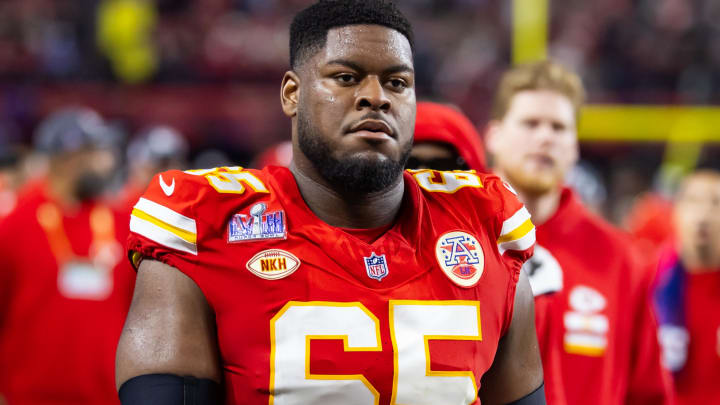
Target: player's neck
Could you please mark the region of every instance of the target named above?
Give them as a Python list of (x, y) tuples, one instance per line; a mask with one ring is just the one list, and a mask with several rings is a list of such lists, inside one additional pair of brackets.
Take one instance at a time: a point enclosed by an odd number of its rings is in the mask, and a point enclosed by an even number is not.
[(532, 216), (532, 222), (537, 226), (547, 222), (557, 212), (560, 202), (562, 193), (561, 189), (554, 190), (540, 194), (528, 193), (518, 189), (517, 191), (520, 199)]
[(389, 224), (394, 221), (401, 207), (404, 191), (404, 184), (401, 176), (398, 182), (381, 192), (369, 194), (360, 194), (354, 193), (350, 195), (342, 194), (328, 185), (315, 173), (310, 169), (303, 169), (293, 162), (290, 167), (301, 194), (306, 204), (317, 217), (328, 224), (336, 227), (360, 229), (367, 229), (380, 227)]

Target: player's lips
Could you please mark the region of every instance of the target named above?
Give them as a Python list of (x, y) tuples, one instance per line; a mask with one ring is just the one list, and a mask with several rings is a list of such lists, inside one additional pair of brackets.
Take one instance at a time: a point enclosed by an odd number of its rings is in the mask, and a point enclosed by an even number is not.
[(351, 127), (348, 133), (366, 138), (382, 140), (389, 138), (395, 138), (393, 129), (385, 122), (381, 120), (364, 120)]

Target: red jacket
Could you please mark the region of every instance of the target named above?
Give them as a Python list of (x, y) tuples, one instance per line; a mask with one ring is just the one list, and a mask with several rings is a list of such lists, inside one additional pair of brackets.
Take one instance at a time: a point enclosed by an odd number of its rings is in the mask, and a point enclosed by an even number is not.
[(642, 267), (627, 238), (604, 221), (587, 211), (568, 188), (563, 193), (558, 211), (547, 222), (537, 227), (537, 243), (535, 256), (526, 265), (536, 299), (536, 315), (538, 336), (543, 359), (549, 404), (646, 405), (668, 404), (671, 399), (670, 375), (662, 368), (656, 325), (649, 301), (650, 273)]
[(126, 239), (128, 231), (127, 219), (100, 204), (85, 204), (70, 212), (48, 198), (41, 183), (23, 194), (17, 209), (0, 224), (0, 257), (4, 258), (0, 271), (0, 392), (10, 405), (119, 405), (114, 384), (114, 368), (115, 350), (130, 302), (135, 275), (126, 262), (120, 241)]

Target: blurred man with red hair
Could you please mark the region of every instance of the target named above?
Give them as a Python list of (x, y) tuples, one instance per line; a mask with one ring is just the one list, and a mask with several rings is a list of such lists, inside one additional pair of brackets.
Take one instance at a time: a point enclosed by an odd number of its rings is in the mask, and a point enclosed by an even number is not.
[(577, 121), (584, 96), (584, 90), (579, 76), (552, 62), (540, 62), (514, 68), (504, 75), (499, 86), (486, 139), (486, 145), (493, 158), (494, 170), (513, 186), (530, 212), (537, 227), (537, 244), (534, 255), (525, 265), (535, 297), (537, 329), (545, 373), (548, 404), (616, 404), (649, 405), (666, 404), (670, 399), (670, 381), (660, 362), (660, 350), (649, 298), (650, 278), (629, 247), (630, 243), (620, 232), (585, 208), (572, 190), (565, 185), (566, 176), (578, 159)]

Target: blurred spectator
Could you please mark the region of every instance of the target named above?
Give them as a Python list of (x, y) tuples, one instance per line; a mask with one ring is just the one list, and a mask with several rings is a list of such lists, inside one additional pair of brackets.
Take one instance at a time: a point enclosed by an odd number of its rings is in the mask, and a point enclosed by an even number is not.
[(413, 147), (407, 165), (408, 169), (463, 170), (475, 170), (481, 172), (487, 172), (484, 150), (481, 137), (475, 127), (463, 113), (453, 107), (436, 103), (426, 102), (417, 103), (416, 122)]
[(720, 169), (710, 166), (697, 170), (685, 179), (675, 200), (674, 219), (677, 238), (675, 246), (669, 248), (660, 263), (658, 273), (658, 285), (654, 296), (660, 322), (660, 336), (663, 347), (665, 363), (674, 373), (678, 405), (718, 403), (720, 396), (720, 332), (720, 233)]
[(537, 240), (534, 256), (524, 265), (535, 297), (535, 310), (538, 339), (544, 367), (548, 404), (610, 404), (657, 405), (670, 403), (670, 380), (661, 366), (659, 345), (649, 297), (650, 277), (642, 269), (624, 235), (585, 208), (575, 193), (565, 185), (567, 175), (578, 160), (577, 121), (584, 98), (584, 89), (579, 77), (558, 64), (546, 61), (519, 66), (503, 75), (498, 88), (486, 137), (486, 145), (493, 158), (493, 169), (516, 190), (527, 211), (518, 214), (518, 220), (535, 223)]
[(165, 171), (174, 169), (183, 170), (188, 168), (188, 161), (189, 145), (182, 135), (172, 127), (161, 125), (150, 127), (140, 132), (138, 136), (127, 146), (128, 179), (119, 199), (122, 207), (132, 207), (144, 192), (155, 174)]
[(56, 112), (42, 122), (35, 135), (35, 148), (48, 156), (49, 170), (45, 179), (29, 186), (21, 193), (17, 208), (0, 225), (0, 252), (5, 262), (0, 270), (0, 392), (10, 404), (118, 404), (113, 372), (115, 348), (131, 298), (134, 275), (123, 256), (123, 245), (128, 233), (128, 219), (96, 200), (117, 168), (115, 147), (103, 121), (94, 111), (83, 108), (71, 108)]

